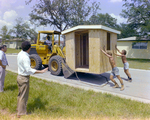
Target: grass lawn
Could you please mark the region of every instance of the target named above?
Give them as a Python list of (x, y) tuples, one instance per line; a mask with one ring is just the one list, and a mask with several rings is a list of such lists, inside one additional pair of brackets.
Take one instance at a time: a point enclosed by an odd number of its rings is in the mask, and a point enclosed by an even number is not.
[[(49, 119), (56, 120), (67, 119), (71, 120), (80, 119), (96, 119), (94, 120), (101, 119), (108, 119), (106, 120), (115, 119), (141, 119), (150, 118), (150, 104), (146, 104), (135, 101), (133, 101), (125, 99), (108, 94), (97, 93), (97, 92), (83, 90), (78, 88), (74, 88), (66, 85), (61, 85), (57, 83), (51, 82), (50, 82), (33, 77), (31, 77), (30, 82), (30, 90), (28, 103), (27, 107), (27, 111), (32, 113), (30, 114), (32, 115), (24, 116), (20, 119), (35, 119), (33, 120), (42, 119)], [(17, 99), (18, 89), (16, 80), (17, 76), (17, 74), (8, 71), (6, 75), (4, 93), (0, 93), (0, 119), (10, 120), (11, 119), (17, 119), (16, 116)]]
[[(148, 59), (133, 59), (127, 58), (127, 60), (129, 63), (129, 68), (141, 69), (150, 70), (150, 60)], [(123, 67), (124, 66), (122, 62), (122, 59), (119, 57), (117, 57), (117, 67)]]
[(7, 50), (6, 54), (11, 53), (18, 53), (22, 50), (21, 49), (17, 49), (7, 48)]

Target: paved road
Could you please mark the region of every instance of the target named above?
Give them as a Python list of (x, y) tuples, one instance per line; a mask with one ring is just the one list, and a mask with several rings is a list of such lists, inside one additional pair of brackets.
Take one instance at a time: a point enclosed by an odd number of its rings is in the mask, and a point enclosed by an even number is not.
[[(106, 86), (105, 84), (107, 83), (105, 78), (100, 75), (84, 73), (78, 73), (78, 75), (81, 80), (80, 82), (75, 76), (73, 76), (69, 79), (66, 79), (62, 76), (55, 76), (50, 74), (50, 71), (45, 72), (47, 73), (41, 74), (37, 74), (33, 75), (33, 76), (50, 81), (53, 81), (62, 84), (66, 84), (70, 86), (76, 87), (88, 90), (92, 90), (97, 92), (108, 93), (119, 96), (125, 98), (135, 100), (146, 103), (150, 103), (150, 93), (149, 95), (150, 87), (150, 70), (146, 70), (130, 69), (130, 72), (132, 76), (133, 80), (133, 82), (131, 83), (127, 81), (127, 78), (124, 72), (123, 73), (123, 68), (119, 68), (120, 72), (120, 75), (124, 81), (125, 89), (124, 91), (120, 91), (120, 88), (112, 88), (113, 85), (111, 81), (109, 80), (110, 72), (103, 73), (102, 75), (106, 77), (109, 81), (109, 82)], [(17, 72), (17, 56), (15, 55), (7, 55), (7, 60), (8, 58), (9, 65), (6, 69), (14, 72)], [(115, 79), (119, 84), (120, 85), (119, 81), (115, 78)]]

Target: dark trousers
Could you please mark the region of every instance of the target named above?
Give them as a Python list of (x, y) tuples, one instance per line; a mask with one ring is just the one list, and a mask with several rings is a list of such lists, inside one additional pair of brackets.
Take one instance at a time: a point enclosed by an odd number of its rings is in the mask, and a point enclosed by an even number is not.
[(24, 76), (18, 75), (17, 77), (17, 81), (19, 92), (17, 100), (18, 101), (17, 106), (17, 111), (18, 111), (17, 115), (23, 115), (27, 114), (26, 108), (28, 99), (29, 91), (29, 80), (30, 76)]

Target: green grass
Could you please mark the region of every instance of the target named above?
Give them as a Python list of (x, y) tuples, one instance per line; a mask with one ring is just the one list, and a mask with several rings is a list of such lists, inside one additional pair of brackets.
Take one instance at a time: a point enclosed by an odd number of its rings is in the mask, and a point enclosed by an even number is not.
[(22, 50), (20, 49), (7, 48), (7, 50), (6, 54), (11, 53), (18, 53)]
[[(78, 88), (74, 88), (66, 85), (61, 85), (57, 83), (51, 82), (50, 82), (33, 77), (31, 77), (30, 82), (30, 90), (28, 103), (27, 107), (27, 111), (32, 113), (31, 115), (27, 116), (23, 116), (23, 119), (78, 119), (101, 119), (105, 118), (112, 119), (122, 119), (124, 118), (129, 119), (133, 118), (137, 119), (138, 118), (142, 119), (146, 118), (150, 118), (150, 104), (146, 104), (135, 101), (133, 101), (125, 99), (108, 94), (97, 93), (97, 92), (83, 90)], [(14, 115), (16, 114), (17, 100), (18, 89), (17, 84), (16, 77), (17, 79), (17, 74), (8, 71), (5, 80), (5, 89), (4, 87), (5, 92), (4, 93), (0, 93), (0, 110), (4, 110), (8, 112), (4, 113), (1, 113), (0, 118), (3, 119), (9, 119)]]
[[(135, 59), (127, 58), (127, 60), (129, 63), (129, 68), (141, 69), (150, 70), (150, 59)], [(117, 57), (117, 67), (123, 67), (124, 66), (122, 62), (122, 59), (119, 57)]]

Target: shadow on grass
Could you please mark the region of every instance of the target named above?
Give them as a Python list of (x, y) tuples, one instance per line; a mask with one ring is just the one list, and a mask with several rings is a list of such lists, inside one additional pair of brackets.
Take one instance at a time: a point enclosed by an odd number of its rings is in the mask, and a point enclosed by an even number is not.
[(131, 58), (127, 58), (127, 61), (130, 61), (143, 63), (150, 62), (150, 60), (148, 59), (141, 59)]
[(11, 90), (12, 91), (18, 88), (18, 86), (16, 85), (8, 85), (10, 86), (7, 86), (3, 89), (7, 91), (7, 90)]
[(40, 97), (35, 98), (33, 102), (32, 103), (28, 103), (27, 107), (28, 105), (28, 108), (27, 108), (29, 112), (33, 112), (37, 109), (46, 110), (45, 107), (46, 104), (47, 106), (48, 102), (47, 101), (43, 101), (42, 99), (43, 95), (38, 96)]

